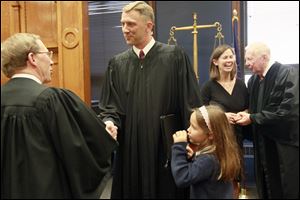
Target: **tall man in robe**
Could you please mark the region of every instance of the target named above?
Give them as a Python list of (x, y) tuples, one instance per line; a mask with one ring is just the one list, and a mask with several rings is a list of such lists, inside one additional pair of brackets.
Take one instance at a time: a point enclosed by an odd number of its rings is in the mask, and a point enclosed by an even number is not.
[(1, 87), (1, 199), (11, 198), (16, 199), (44, 199), (99, 198), (104, 185), (103, 181), (106, 173), (110, 172), (110, 157), (117, 143), (114, 139), (105, 129), (105, 125), (89, 107), (77, 96), (69, 90), (50, 87), (42, 84), (50, 82), (53, 62), (51, 58), (53, 52), (49, 52), (38, 35), (26, 33), (17, 33), (1, 43), (1, 70), (10, 80)]
[(294, 199), (299, 198), (299, 69), (293, 67), (270, 61), (270, 49), (265, 43), (253, 43), (246, 47), (245, 58), (246, 65), (254, 73), (248, 82), (248, 87), (250, 98), (249, 113), (242, 112), (238, 114), (242, 117), (237, 123), (244, 125), (252, 123), (255, 154), (255, 159), (256, 181), (258, 192), (260, 198), (275, 198)]
[(124, 7), (121, 18), (122, 31), (127, 44), (133, 47), (115, 56), (110, 60), (106, 74), (100, 101), (101, 117), (107, 125), (107, 129), (113, 132), (118, 132), (117, 138), (120, 145), (117, 150), (115, 162), (115, 173), (113, 177), (112, 192), (111, 198), (183, 198), (185, 189), (177, 189), (170, 170), (170, 164), (166, 162), (162, 144), (162, 133), (160, 123), (160, 116), (171, 114), (178, 115), (182, 122), (182, 128), (187, 128), (189, 124), (189, 116), (192, 111), (191, 108), (200, 106), (200, 93), (196, 78), (187, 55), (177, 46), (171, 46), (155, 41), (153, 37), (154, 15), (152, 8), (143, 1), (130, 3)]

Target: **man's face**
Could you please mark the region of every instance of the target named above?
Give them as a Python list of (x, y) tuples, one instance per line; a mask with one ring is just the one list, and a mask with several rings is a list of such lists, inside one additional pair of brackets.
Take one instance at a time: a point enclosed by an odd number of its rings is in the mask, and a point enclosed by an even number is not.
[[(53, 62), (51, 58), (50, 58), (48, 53), (39, 53), (37, 54), (36, 55), (36, 59), (37, 67), (36, 69), (42, 83), (47, 83), (51, 81), (52, 68)], [(48, 52), (48, 50), (45, 46), (42, 41), (38, 40), (38, 42), (40, 45), (40, 52)]]
[(245, 65), (254, 73), (260, 75), (262, 75), (264, 71), (265, 67), (265, 61), (264, 56), (256, 53), (250, 49), (245, 52)]
[(147, 22), (148, 23), (144, 16), (140, 15), (139, 12), (133, 10), (129, 12), (123, 12), (122, 15), (121, 19), (122, 31), (127, 44), (129, 45), (133, 45), (138, 47), (143, 45), (149, 34), (149, 26), (147, 26)]

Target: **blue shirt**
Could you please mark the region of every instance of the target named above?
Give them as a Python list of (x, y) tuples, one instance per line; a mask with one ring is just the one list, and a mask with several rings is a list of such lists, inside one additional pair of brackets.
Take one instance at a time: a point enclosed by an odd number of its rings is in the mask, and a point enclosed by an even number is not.
[(233, 186), (231, 181), (217, 180), (220, 172), (220, 166), (218, 161), (214, 154), (201, 154), (191, 161), (187, 160), (186, 147), (187, 143), (182, 142), (176, 143), (172, 146), (172, 153), (171, 166), (172, 172), (175, 182), (178, 187), (190, 187), (190, 199), (233, 199)]

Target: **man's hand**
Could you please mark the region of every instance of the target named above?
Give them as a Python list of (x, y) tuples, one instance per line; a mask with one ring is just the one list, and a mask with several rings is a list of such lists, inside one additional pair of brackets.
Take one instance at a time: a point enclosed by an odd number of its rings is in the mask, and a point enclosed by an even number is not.
[(241, 118), (235, 122), (237, 123), (235, 124), (243, 125), (243, 126), (251, 124), (250, 114), (245, 112), (240, 112), (236, 114)]
[(106, 129), (109, 134), (116, 140), (117, 138), (118, 131), (117, 133), (117, 131), (118, 127), (114, 125), (115, 124), (111, 121), (106, 121), (104, 122), (106, 125)]

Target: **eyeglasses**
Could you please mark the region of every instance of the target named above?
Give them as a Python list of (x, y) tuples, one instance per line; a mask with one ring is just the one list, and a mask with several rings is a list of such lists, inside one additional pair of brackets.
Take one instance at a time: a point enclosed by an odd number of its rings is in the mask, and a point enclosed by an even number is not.
[(35, 52), (36, 54), (40, 54), (44, 53), (47, 54), (50, 59), (52, 59), (53, 53), (53, 51), (49, 51), (45, 52)]

